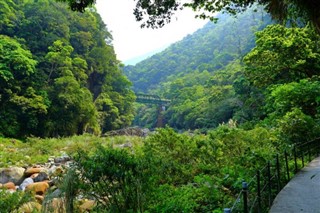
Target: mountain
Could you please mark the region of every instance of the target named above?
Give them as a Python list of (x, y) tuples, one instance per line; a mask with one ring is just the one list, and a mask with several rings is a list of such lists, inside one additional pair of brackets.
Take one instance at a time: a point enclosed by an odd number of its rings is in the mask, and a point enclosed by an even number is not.
[[(240, 123), (265, 116), (259, 107), (263, 103), (260, 92), (254, 89), (246, 79), (243, 72), (244, 68), (242, 59), (255, 45), (255, 32), (262, 30), (271, 22), (270, 16), (261, 8), (252, 8), (236, 17), (223, 14), (219, 14), (217, 23), (210, 22), (194, 33), (173, 44), (163, 51), (133, 66), (127, 66), (123, 67), (124, 72), (133, 83), (133, 91), (140, 93), (156, 94), (172, 101), (163, 114), (163, 119), (168, 125), (177, 129), (206, 129), (213, 128), (232, 119), (236, 120)], [(159, 114), (156, 106), (151, 107), (142, 105), (136, 110), (137, 114), (133, 124), (152, 128), (156, 126), (157, 117)], [(256, 100), (259, 104), (252, 104)]]
[(138, 63), (134, 66), (130, 65), (123, 68), (125, 73), (133, 83), (135, 92), (147, 92), (158, 87), (161, 83), (183, 76), (196, 70), (213, 72), (225, 66), (230, 62), (243, 56), (254, 46), (254, 32), (262, 29), (271, 22), (270, 16), (264, 12), (262, 8), (256, 9), (253, 8), (235, 17), (224, 14), (218, 16), (219, 19), (217, 23), (209, 22), (202, 28), (178, 42), (173, 44), (163, 51), (148, 58)]

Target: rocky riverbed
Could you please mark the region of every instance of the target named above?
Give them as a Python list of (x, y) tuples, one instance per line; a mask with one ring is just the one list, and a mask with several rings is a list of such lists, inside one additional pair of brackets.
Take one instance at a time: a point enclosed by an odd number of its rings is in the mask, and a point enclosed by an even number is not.
[[(57, 178), (63, 174), (70, 166), (73, 163), (71, 158), (65, 154), (59, 157), (50, 157), (47, 163), (34, 165), (25, 167), (18, 167), (0, 168), (0, 188), (5, 191), (9, 193), (15, 193), (19, 191), (26, 191), (31, 192), (36, 201), (23, 204), (18, 210), (17, 212), (32, 213), (30, 212), (40, 211), (38, 212), (45, 210), (42, 208), (49, 208), (53, 210), (52, 212), (58, 213), (65, 212), (64, 207), (64, 200), (60, 197), (61, 191), (56, 185)], [(95, 203), (93, 200), (81, 200), (79, 207), (80, 211), (87, 212), (94, 207)], [(46, 196), (48, 191), (52, 192), (51, 194), (50, 205), (44, 205)]]

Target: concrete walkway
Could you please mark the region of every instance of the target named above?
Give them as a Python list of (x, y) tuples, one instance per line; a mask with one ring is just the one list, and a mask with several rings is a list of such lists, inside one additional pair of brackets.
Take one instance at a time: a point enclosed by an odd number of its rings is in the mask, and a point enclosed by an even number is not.
[(304, 168), (294, 176), (294, 177), (280, 192), (275, 199), (271, 208), (270, 213), (320, 213), (320, 156), (311, 162)]

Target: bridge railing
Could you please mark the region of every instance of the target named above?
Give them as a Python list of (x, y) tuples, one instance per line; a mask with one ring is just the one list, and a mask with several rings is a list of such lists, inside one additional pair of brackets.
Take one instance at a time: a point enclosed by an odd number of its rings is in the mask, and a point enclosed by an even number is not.
[(151, 95), (147, 94), (137, 93), (136, 96), (137, 97), (136, 100), (137, 102), (142, 103), (152, 104), (165, 105), (169, 104), (172, 101), (167, 99), (161, 98), (157, 95)]
[(298, 172), (309, 162), (320, 155), (320, 138), (300, 144), (293, 145), (289, 150), (277, 155), (262, 168), (256, 171), (256, 174), (246, 183), (245, 179), (242, 183), (242, 188), (232, 206), (224, 209), (224, 213), (247, 213), (251, 212), (258, 213), (264, 213), (268, 212), (275, 197), (297, 172)]

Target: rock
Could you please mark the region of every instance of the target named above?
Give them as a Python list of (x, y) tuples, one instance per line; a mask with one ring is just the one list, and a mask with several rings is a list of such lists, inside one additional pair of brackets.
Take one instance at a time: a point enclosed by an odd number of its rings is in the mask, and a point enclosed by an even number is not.
[(117, 147), (122, 148), (132, 148), (132, 145), (129, 141), (128, 143), (117, 145)]
[(35, 173), (31, 175), (30, 178), (34, 179), (34, 178), (38, 176), (39, 173)]
[(57, 176), (61, 175), (64, 171), (64, 169), (60, 166), (56, 166), (54, 165), (48, 169), (48, 174), (51, 176)]
[(54, 161), (55, 156), (54, 158), (54, 156), (50, 156), (48, 159), (48, 163), (53, 163)]
[(26, 185), (26, 190), (28, 191), (32, 191), (36, 193), (34, 194), (40, 195), (44, 195), (46, 191), (49, 187), (49, 186), (48, 182), (44, 181), (42, 182), (38, 182), (30, 184), (27, 187)]
[(104, 134), (103, 136), (114, 136), (125, 135), (136, 136), (145, 137), (150, 133), (149, 129), (142, 129), (138, 127), (128, 127), (128, 128), (116, 130), (111, 131)]
[(20, 184), (19, 189), (20, 190), (24, 191), (26, 187), (30, 184), (34, 183), (34, 180), (30, 177), (28, 178), (27, 178)]
[(29, 202), (24, 204), (19, 208), (18, 212), (28, 213), (39, 212), (40, 212), (42, 207), (41, 204), (40, 204), (36, 202)]
[(28, 177), (36, 173), (40, 173), (43, 169), (44, 168), (37, 167), (33, 167), (31, 168), (27, 168), (25, 171), (25, 176)]
[(61, 164), (66, 163), (66, 162), (71, 160), (72, 159), (68, 156), (61, 156), (63, 157), (59, 157), (54, 159), (54, 163), (58, 163)]
[(44, 196), (40, 195), (35, 195), (35, 199), (36, 199), (38, 203), (42, 204), (44, 199)]
[(96, 204), (97, 203), (93, 200), (85, 200), (84, 203), (79, 206), (80, 212), (87, 212), (94, 208)]
[(62, 193), (62, 192), (58, 187), (57, 189), (53, 191), (50, 195), (51, 197), (56, 198), (60, 197)]
[(9, 182), (4, 184), (3, 183), (2, 188), (9, 190), (16, 191), (16, 187), (14, 183), (13, 182)]
[(8, 168), (0, 169), (0, 183), (5, 184), (3, 183), (12, 182), (18, 185), (19, 184), (23, 181), (24, 177), (23, 179), (25, 169), (21, 167), (12, 167)]
[(46, 180), (49, 180), (49, 176), (44, 172), (39, 172), (37, 176), (33, 178), (34, 182), (42, 182)]
[(148, 137), (146, 136), (150, 135), (151, 131), (147, 128), (142, 128), (140, 133), (141, 134), (137, 136), (144, 137)]

